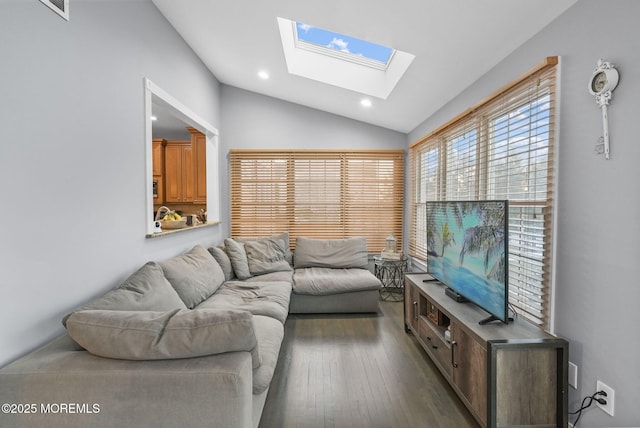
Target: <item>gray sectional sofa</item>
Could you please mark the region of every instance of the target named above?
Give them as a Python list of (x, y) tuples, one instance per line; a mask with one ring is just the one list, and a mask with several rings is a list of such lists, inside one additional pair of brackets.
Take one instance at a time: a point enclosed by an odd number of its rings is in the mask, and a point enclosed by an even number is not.
[(368, 269), (368, 257), (364, 237), (336, 240), (297, 239), (295, 255), (289, 250), (289, 237), (286, 233), (263, 238), (225, 240), (224, 245), (207, 249), (198, 245), (185, 254), (161, 262), (148, 262), (115, 289), (73, 311), (62, 320), (68, 332), (0, 370), (0, 402), (9, 404), (0, 415), (1, 427), (257, 427), (277, 362), (288, 313), (357, 312), (377, 312), (380, 283)]

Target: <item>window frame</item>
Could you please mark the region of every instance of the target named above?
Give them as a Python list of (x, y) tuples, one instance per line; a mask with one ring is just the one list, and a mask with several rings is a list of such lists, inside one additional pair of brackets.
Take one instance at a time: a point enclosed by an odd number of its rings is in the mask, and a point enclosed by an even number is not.
[(186, 124), (205, 134), (206, 140), (206, 157), (207, 221), (204, 226), (212, 226), (220, 223), (220, 207), (218, 155), (218, 130), (178, 100), (149, 79), (145, 77), (143, 81), (144, 87), (145, 126), (144, 133), (145, 155), (145, 169), (146, 213), (145, 220), (146, 238), (154, 238), (170, 234), (181, 233), (190, 229), (178, 229), (155, 233), (153, 185), (153, 104), (166, 108), (174, 116)]
[[(310, 25), (297, 21), (293, 21), (293, 28), (295, 44), (296, 48), (309, 50), (309, 51), (347, 61), (379, 70), (386, 71), (394, 57), (396, 49), (351, 36), (335, 32), (322, 28)], [(377, 49), (381, 48), (389, 52), (386, 61), (383, 61), (367, 54), (340, 50), (332, 47), (316, 43), (301, 35), (301, 30), (300, 26), (318, 30), (323, 33), (356, 42)]]
[[(408, 241), (409, 255), (426, 265), (426, 244), (419, 238), (426, 233), (423, 208), (425, 200), (459, 200), (510, 199), (510, 241), (520, 236), (517, 246), (510, 243), (510, 308), (528, 321), (549, 330), (552, 325), (552, 312), (554, 288), (554, 234), (555, 216), (554, 201), (557, 167), (554, 152), (557, 140), (558, 90), (556, 82), (558, 57), (549, 57), (530, 71), (410, 145), (408, 175), (409, 214)], [(528, 160), (541, 160), (545, 163), (527, 163), (525, 178), (519, 177), (523, 191), (514, 198), (510, 196), (518, 186), (507, 185), (505, 193), (492, 193), (491, 186), (497, 182), (491, 176), (497, 171), (490, 166), (492, 152), (499, 143), (511, 148), (518, 145), (514, 141), (528, 144), (528, 148), (521, 149)], [(537, 121), (536, 110), (528, 114), (532, 121), (514, 126), (514, 132), (509, 125), (503, 133), (501, 139), (494, 139), (492, 124), (522, 108), (540, 104), (546, 93), (548, 97), (548, 123)], [(477, 133), (475, 153), (468, 155), (468, 159), (455, 159), (464, 166), (452, 171), (453, 162), (448, 158), (451, 147), (449, 143), (470, 132)], [(448, 181), (456, 172), (466, 186), (473, 176), (473, 192), (456, 192), (459, 188)], [(431, 160), (430, 170), (425, 169), (424, 156), (430, 153), (437, 153), (437, 159)], [(516, 159), (515, 165), (519, 167), (521, 158), (511, 152), (504, 156), (506, 162)], [(530, 200), (529, 182), (541, 188)], [(525, 134), (520, 140), (511, 139), (512, 132)], [(539, 135), (544, 135), (547, 146), (537, 144)], [(506, 182), (517, 176), (510, 171), (503, 178)], [(427, 171), (431, 188), (424, 190)], [(516, 266), (525, 273), (511, 275)], [(544, 182), (539, 183), (540, 170), (544, 172)], [(531, 235), (542, 240), (533, 239), (527, 240)], [(522, 231), (519, 236), (516, 230), (517, 226)], [(507, 117), (509, 122), (516, 115)], [(521, 224), (515, 224), (514, 216)]]

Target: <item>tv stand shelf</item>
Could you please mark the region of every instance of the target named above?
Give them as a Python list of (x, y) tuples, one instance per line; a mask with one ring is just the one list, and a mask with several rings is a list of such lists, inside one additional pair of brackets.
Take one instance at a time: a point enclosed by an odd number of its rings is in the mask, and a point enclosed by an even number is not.
[(482, 325), (478, 322), (487, 318), (487, 313), (473, 304), (457, 302), (445, 294), (445, 287), (437, 281), (422, 282), (429, 274), (405, 274), (405, 332), (411, 332), (478, 422), (484, 427), (568, 427), (568, 382), (567, 378), (568, 360), (568, 342), (547, 333), (526, 321), (517, 320), (507, 323), (493, 322)]

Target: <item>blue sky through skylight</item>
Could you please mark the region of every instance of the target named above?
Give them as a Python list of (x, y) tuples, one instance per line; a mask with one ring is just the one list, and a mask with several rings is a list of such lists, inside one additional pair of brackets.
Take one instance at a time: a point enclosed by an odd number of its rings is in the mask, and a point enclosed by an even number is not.
[(309, 43), (343, 52), (365, 57), (385, 64), (389, 61), (390, 57), (393, 52), (392, 48), (387, 47), (356, 38), (315, 27), (302, 23), (296, 21), (296, 30), (298, 39)]

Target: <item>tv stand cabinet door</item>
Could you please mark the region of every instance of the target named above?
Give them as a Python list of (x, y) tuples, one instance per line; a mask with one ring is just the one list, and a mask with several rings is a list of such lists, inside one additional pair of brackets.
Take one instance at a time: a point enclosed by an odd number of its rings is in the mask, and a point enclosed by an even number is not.
[[(492, 375), (490, 379), (490, 394), (495, 403), (490, 415), (489, 423), (493, 426), (546, 427), (567, 426), (562, 402), (563, 398), (558, 389), (558, 384), (562, 378), (563, 364), (558, 362), (560, 341), (549, 341), (524, 347), (512, 346), (507, 343), (501, 344), (490, 343), (489, 350)], [(558, 348), (553, 345), (545, 346), (545, 343), (557, 344)]]
[(474, 412), (477, 420), (482, 421), (487, 421), (487, 352), (483, 343), (478, 341), (457, 324), (452, 321), (452, 333), (453, 337), (452, 348), (453, 382), (459, 391), (463, 400), (467, 402), (468, 407)]
[(404, 299), (405, 311), (405, 332), (412, 331), (415, 336), (419, 337), (419, 325), (418, 321), (420, 312), (419, 303), (420, 305), (420, 294), (416, 286), (410, 281), (405, 279), (405, 295)]

